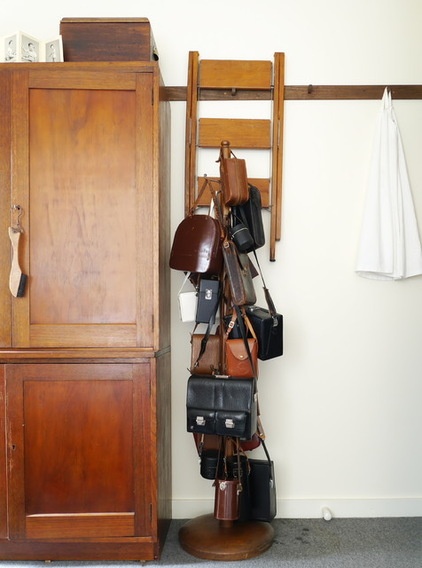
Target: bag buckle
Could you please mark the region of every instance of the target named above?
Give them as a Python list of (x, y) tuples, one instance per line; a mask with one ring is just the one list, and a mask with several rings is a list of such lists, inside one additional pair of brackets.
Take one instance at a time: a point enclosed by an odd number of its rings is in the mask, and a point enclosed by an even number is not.
[(205, 290), (205, 294), (204, 296), (205, 300), (212, 300), (213, 292), (211, 288), (206, 288)]
[(202, 416), (197, 416), (196, 419), (196, 424), (199, 426), (205, 426), (206, 422), (204, 417)]
[(233, 419), (227, 418), (225, 421), (225, 426), (227, 429), (231, 429), (235, 428), (235, 424)]

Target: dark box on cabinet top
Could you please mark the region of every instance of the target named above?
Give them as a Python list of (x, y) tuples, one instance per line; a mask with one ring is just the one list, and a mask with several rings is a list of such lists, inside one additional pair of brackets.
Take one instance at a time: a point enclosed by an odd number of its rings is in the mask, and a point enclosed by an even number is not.
[(63, 41), (64, 61), (74, 62), (95, 61), (99, 62), (114, 61), (146, 61), (159, 60), (149, 20), (145, 18), (62, 18), (60, 25), (60, 32)]

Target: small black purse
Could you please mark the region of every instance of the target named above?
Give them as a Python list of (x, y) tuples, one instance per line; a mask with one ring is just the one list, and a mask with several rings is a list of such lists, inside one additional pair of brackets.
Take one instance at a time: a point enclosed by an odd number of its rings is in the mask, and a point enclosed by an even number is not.
[(249, 515), (251, 520), (271, 522), (276, 515), (277, 506), (276, 499), (276, 486), (274, 469), (274, 465), (263, 439), (261, 443), (266, 455), (266, 459), (249, 459), (249, 466), (250, 470), (249, 477)]
[(220, 294), (220, 281), (217, 279), (205, 278), (201, 278), (199, 284), (198, 299), (195, 323), (214, 323), (219, 304)]

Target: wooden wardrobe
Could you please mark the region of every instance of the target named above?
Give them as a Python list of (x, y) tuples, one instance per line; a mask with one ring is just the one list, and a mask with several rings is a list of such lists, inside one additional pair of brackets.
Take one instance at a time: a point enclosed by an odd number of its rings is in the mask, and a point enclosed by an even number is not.
[[(0, 560), (149, 560), (159, 557), (171, 516), (170, 389), (170, 272), (168, 267), (169, 229), (169, 103), (160, 99), (161, 76), (156, 62), (92, 63), (0, 64), (0, 545)], [(17, 298), (10, 293), (11, 244), (7, 230), (17, 225), (22, 230), (19, 245), (19, 265), (28, 278), (23, 296)]]

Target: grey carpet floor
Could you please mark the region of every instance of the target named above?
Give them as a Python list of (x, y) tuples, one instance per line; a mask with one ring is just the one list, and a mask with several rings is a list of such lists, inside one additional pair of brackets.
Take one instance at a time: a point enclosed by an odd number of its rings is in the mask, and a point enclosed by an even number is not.
[(274, 539), (271, 548), (256, 558), (240, 561), (230, 561), (224, 562), (204, 560), (192, 557), (183, 550), (178, 542), (178, 531), (183, 521), (172, 521), (169, 533), (160, 561), (151, 563), (151, 565), (164, 567), (179, 566), (192, 567), (202, 563), (202, 568), (214, 567), (237, 568), (241, 565), (256, 568), (390, 568), (422, 568), (422, 518), (379, 518), (375, 519), (333, 519), (328, 522), (322, 519), (277, 519), (273, 521)]
[[(413, 518), (333, 519), (327, 522), (322, 519), (277, 519), (273, 521), (274, 539), (271, 548), (256, 558), (239, 561), (212, 561), (200, 559), (190, 555), (181, 548), (178, 536), (179, 530), (185, 521), (177, 520), (172, 521), (160, 561), (146, 562), (147, 567), (196, 567), (202, 564), (201, 568), (239, 568), (243, 566), (256, 568), (422, 568), (422, 517)], [(52, 563), (53, 568), (81, 566), (88, 568), (102, 567), (115, 568), (131, 568), (139, 566), (139, 562), (68, 562), (56, 561)], [(13, 568), (33, 566), (45, 566), (45, 562), (31, 562), (5, 561), (0, 563), (0, 568)]]

